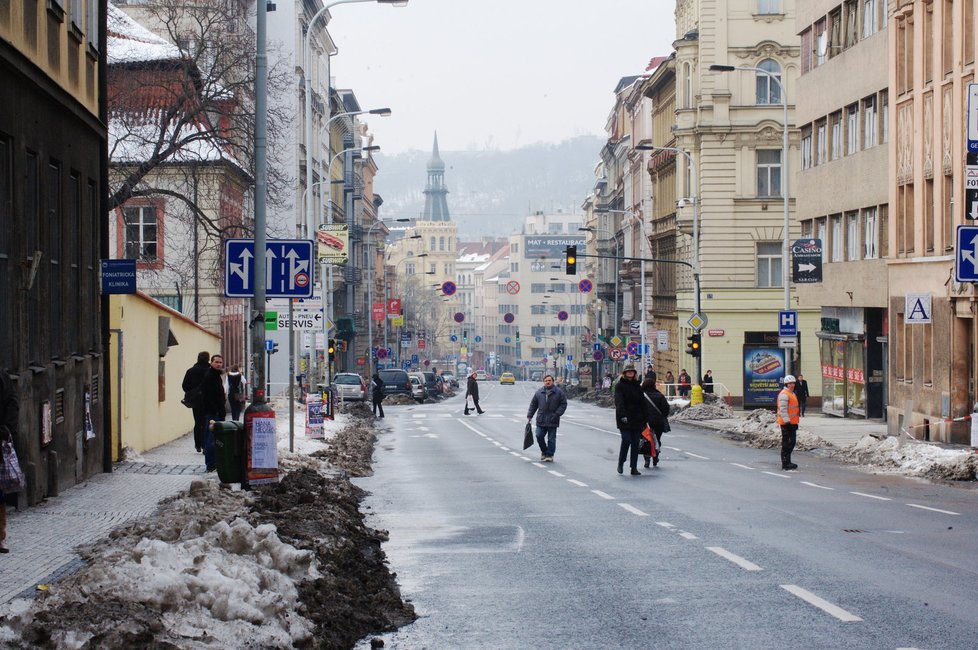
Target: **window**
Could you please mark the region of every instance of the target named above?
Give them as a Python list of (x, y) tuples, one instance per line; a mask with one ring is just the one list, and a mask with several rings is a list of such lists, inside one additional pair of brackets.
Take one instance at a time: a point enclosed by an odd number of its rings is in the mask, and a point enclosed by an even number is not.
[(435, 274), (437, 271), (437, 267), (436, 263), (430, 263), (429, 268), (429, 274)]
[(944, 192), (944, 197), (942, 209), (942, 224), (941, 229), (944, 240), (944, 247), (945, 251), (951, 250), (955, 243), (955, 230), (953, 218), (953, 201), (954, 203), (953, 178), (951, 175), (945, 175), (943, 184)]
[(853, 104), (846, 108), (846, 139), (847, 145), (846, 154), (851, 155), (859, 151), (859, 133), (858, 110), (858, 104)]
[(827, 61), (828, 39), (826, 20), (823, 19), (815, 24), (815, 50), (814, 54), (815, 56), (816, 66), (822, 65)]
[(765, 59), (759, 63), (757, 67), (769, 74), (758, 72), (756, 78), (756, 103), (760, 105), (777, 104), (781, 104), (780, 89), (779, 85), (781, 77), (781, 69), (778, 63), (771, 59)]
[(842, 158), (842, 116), (841, 112), (836, 112), (829, 117), (830, 125), (831, 138), (830, 157), (831, 160), (836, 160)]
[(849, 261), (857, 261), (862, 258), (860, 256), (859, 239), (859, 214), (857, 210), (846, 214), (846, 259)]
[(830, 217), (831, 229), (831, 262), (838, 262), (843, 260), (843, 241), (842, 215), (834, 215)]
[(826, 218), (823, 217), (817, 220), (816, 227), (816, 237), (821, 241), (822, 247), (822, 262), (824, 263), (828, 260), (827, 253), (827, 227)]
[(98, 52), (99, 44), (98, 38), (99, 34), (98, 26), (99, 20), (99, 3), (95, 0), (88, 0), (87, 9), (87, 42), (92, 51)]
[(451, 276), (451, 264), (449, 263), (445, 263), (444, 266), (444, 275), (447, 277)]
[(929, 4), (925, 4), (923, 14), (923, 40), (922, 44), (923, 54), (923, 77), (924, 85), (933, 82), (934, 54), (934, 20), (933, 3)]
[[(967, 28), (962, 39), (963, 58), (966, 65), (974, 63), (975, 59), (975, 34), (973, 30)], [(975, 18), (975, 0), (964, 0), (964, 16), (961, 25), (973, 25)]]
[(827, 47), (827, 55), (830, 59), (838, 54), (842, 48), (842, 29), (843, 23), (842, 19), (841, 8), (838, 8), (830, 14), (829, 17), (830, 24), (829, 29), (829, 37)]
[(756, 246), (757, 264), (757, 288), (776, 288), (782, 286), (782, 242), (757, 242)]
[(827, 125), (825, 121), (821, 121), (817, 127), (817, 155), (816, 164), (821, 165), (826, 163), (828, 159), (828, 150)]
[(953, 31), (953, 0), (944, 0), (943, 12), (943, 24), (942, 55), (943, 64), (942, 67), (944, 76), (950, 75), (953, 71), (953, 41), (952, 37)]
[(84, 29), (84, 0), (70, 0), (70, 5), (71, 27), (78, 32), (82, 32)]
[[(13, 282), (15, 265), (11, 263), (11, 236), (13, 232), (13, 157), (11, 140), (0, 134), (0, 304), (9, 305), (13, 303), (11, 294), (14, 289)], [(8, 344), (0, 352), (0, 367), (19, 367), (13, 360), (14, 350)], [(0, 318), (0, 341), (11, 341), (12, 323), (13, 318), (9, 317)]]
[(546, 289), (546, 285), (543, 283), (532, 283), (531, 286), (531, 293), (538, 293), (542, 294), (547, 292)]
[(439, 238), (439, 250), (444, 252), (445, 248), (445, 237), (443, 236)]
[(924, 244), (925, 251), (929, 253), (934, 252), (935, 246), (935, 223), (934, 194), (934, 182), (933, 178), (928, 178), (924, 180), (924, 195), (923, 200), (924, 222), (923, 226)]
[(801, 163), (802, 169), (808, 169), (812, 167), (812, 131), (810, 126), (802, 128), (801, 147)]
[(531, 305), (531, 315), (545, 315), (546, 311), (546, 305)]
[(883, 91), (880, 93), (879, 108), (881, 119), (881, 143), (888, 143), (889, 139), (889, 118), (888, 95), (888, 91)]
[(913, 27), (912, 16), (898, 21), (897, 25), (896, 48), (896, 83), (898, 95), (902, 95), (912, 89), (913, 85), (914, 52)]
[(878, 253), (877, 244), (878, 232), (877, 211), (875, 207), (868, 208), (863, 211), (863, 259), (877, 259)]
[(857, 43), (859, 34), (858, 29), (858, 0), (846, 0), (843, 7), (844, 11), (845, 28), (844, 45), (845, 49), (851, 47)]
[(408, 275), (414, 275), (416, 272), (416, 265), (413, 263), (409, 263), (405, 264), (405, 273)]
[(758, 14), (766, 15), (769, 14), (781, 14), (781, 0), (758, 0)]
[(805, 74), (811, 71), (812, 67), (812, 31), (810, 27), (801, 32), (801, 74)]
[(863, 0), (863, 22), (862, 37), (866, 38), (876, 33), (878, 25), (878, 15), (877, 0)]
[(158, 253), (158, 239), (157, 208), (151, 204), (146, 206), (128, 206), (124, 208), (124, 214), (125, 258), (130, 259), (135, 259), (141, 262), (156, 262)]
[(781, 196), (781, 150), (757, 150), (757, 196), (762, 197), (776, 197)]
[(61, 309), (65, 294), (61, 248), (65, 244), (63, 232), (65, 217), (64, 211), (62, 169), (61, 162), (52, 159), (48, 164), (45, 191), (44, 255), (47, 259), (47, 315), (49, 326), (49, 349), (52, 357), (60, 357), (62, 352), (62, 336), (63, 320), (61, 316)]
[(683, 108), (693, 108), (692, 76), (692, 68), (690, 63), (687, 62), (683, 64)]
[(863, 100), (864, 142), (864, 149), (868, 149), (877, 145), (877, 101), (875, 96), (870, 96)]
[(436, 249), (436, 237), (432, 236), (430, 238), (430, 246), (428, 250), (433, 251), (437, 250)]

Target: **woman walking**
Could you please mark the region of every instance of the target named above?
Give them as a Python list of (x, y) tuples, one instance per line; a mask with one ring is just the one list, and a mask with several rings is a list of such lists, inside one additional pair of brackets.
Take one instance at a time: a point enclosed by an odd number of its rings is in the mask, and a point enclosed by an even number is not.
[[(670, 430), (668, 419), (670, 407), (666, 397), (658, 390), (654, 381), (646, 380), (642, 383), (642, 389), (645, 399), (650, 406), (649, 426), (656, 438), (656, 447), (661, 450), (661, 437), (664, 432)], [(645, 467), (649, 468), (651, 462), (653, 466), (658, 466), (659, 458), (657, 453), (655, 456), (645, 455)]]
[(226, 378), (226, 390), (231, 413), (232, 420), (237, 421), (241, 414), (246, 398), (246, 390), (247, 382), (240, 370), (238, 364), (232, 364)]
[(620, 448), (617, 469), (618, 473), (622, 474), (625, 460), (629, 457), (630, 465), (630, 474), (634, 476), (642, 475), (637, 468), (638, 450), (641, 434), (648, 422), (648, 414), (649, 408), (637, 376), (636, 368), (632, 365), (626, 365), (623, 369), (622, 374), (614, 389), (616, 423), (622, 438)]

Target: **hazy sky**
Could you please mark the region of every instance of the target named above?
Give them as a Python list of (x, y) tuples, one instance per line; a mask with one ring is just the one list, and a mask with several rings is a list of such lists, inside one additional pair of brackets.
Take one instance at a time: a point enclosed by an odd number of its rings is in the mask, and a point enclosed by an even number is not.
[(369, 125), (384, 153), (397, 153), (412, 149), (430, 150), (433, 132), (437, 130), (442, 150), (509, 149), (537, 142), (557, 142), (576, 135), (602, 134), (613, 102), (613, 91), (620, 77), (643, 72), (651, 57), (669, 54), (675, 32), (672, 0), (411, 0), (405, 8), (371, 3), (340, 5), (332, 8), (329, 29), (340, 51), (332, 60), (332, 74), (339, 88), (352, 88), (364, 109), (388, 106), (394, 111), (390, 117), (369, 117)]

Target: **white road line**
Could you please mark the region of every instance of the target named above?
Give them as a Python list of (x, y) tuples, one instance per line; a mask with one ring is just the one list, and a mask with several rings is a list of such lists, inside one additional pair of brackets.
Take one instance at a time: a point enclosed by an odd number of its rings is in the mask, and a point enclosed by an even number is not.
[(710, 551), (724, 558), (748, 571), (759, 571), (763, 569), (761, 567), (747, 560), (720, 547), (705, 547)]
[(668, 446), (663, 445), (662, 447), (665, 449), (667, 449), (678, 452), (682, 452), (683, 451), (679, 448)]
[(731, 463), (731, 465), (745, 469), (750, 470), (754, 470), (755, 468), (741, 464), (737, 463)]
[(503, 446), (501, 446), (500, 449), (504, 451), (511, 451), (510, 448)]
[(763, 471), (764, 474), (766, 474), (780, 478), (784, 479), (789, 478), (789, 477), (783, 474), (767, 471)]
[(816, 488), (826, 490), (834, 490), (834, 488), (829, 487), (806, 481), (801, 481), (802, 484), (810, 486)]
[(620, 433), (616, 431), (611, 431), (593, 426), (585, 424), (578, 422), (574, 422), (574, 424), (601, 432), (620, 437)]
[(662, 521), (657, 521), (659, 522), (654, 522), (658, 525), (665, 528), (670, 529), (676, 527), (672, 524), (668, 522)]
[(692, 453), (693, 452), (682, 452), (689, 456), (705, 460), (710, 460), (707, 457)]
[(951, 515), (958, 516), (961, 514), (953, 511), (939, 509), (922, 505), (910, 503), (906, 503), (907, 506), (936, 512)]
[(553, 470), (549, 470), (548, 473), (555, 476), (563, 478), (567, 476), (565, 475)]
[(679, 531), (679, 535), (684, 538), (690, 540), (700, 539), (698, 537), (691, 533), (683, 531)]
[(519, 457), (523, 457), (521, 456), (523, 455), (518, 452), (514, 451), (510, 451), (509, 453), (514, 456)]
[(533, 462), (532, 464), (537, 467), (538, 467), (545, 470), (546, 466), (540, 462)]
[(624, 503), (618, 503), (618, 505), (627, 511), (635, 515), (646, 517), (650, 515), (628, 504)]
[(483, 437), (487, 440), (492, 440), (487, 435), (481, 432), (469, 424), (464, 420), (458, 417), (457, 421), (463, 426)]
[(498, 447), (506, 449), (503, 447), (502, 443), (501, 443), (497, 441), (493, 440), (492, 443), (493, 444)]
[(886, 501), (893, 500), (889, 498), (858, 492), (850, 492), (851, 494), (864, 497), (879, 500)]
[(822, 610), (836, 618), (844, 622), (858, 622), (864, 620), (796, 585), (780, 585), (783, 589)]
[(592, 494), (593, 493), (602, 498), (609, 500), (614, 500), (615, 497), (612, 496), (602, 491), (598, 490), (592, 490)]
[(532, 459), (528, 457), (521, 455), (517, 454), (521, 459), (525, 461), (532, 462)]
[(571, 479), (567, 479), (568, 482), (581, 487), (588, 487), (588, 485), (587, 484), (577, 480)]
[(412, 417), (416, 419), (423, 419), (428, 417), (428, 414), (424, 413), (414, 413), (416, 414), (412, 414)]

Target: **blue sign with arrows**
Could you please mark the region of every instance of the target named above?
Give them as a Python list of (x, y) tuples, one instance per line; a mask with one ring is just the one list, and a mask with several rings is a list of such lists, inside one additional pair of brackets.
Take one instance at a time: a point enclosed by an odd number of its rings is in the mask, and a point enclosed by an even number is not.
[(978, 282), (978, 226), (972, 226), (958, 225), (956, 234), (955, 281), (960, 282)]
[[(266, 244), (265, 259), (266, 297), (309, 298), (313, 296), (313, 284), (312, 280), (314, 244), (309, 240), (268, 240)], [(252, 297), (254, 293), (254, 239), (227, 239), (225, 243), (225, 295), (229, 297)]]

